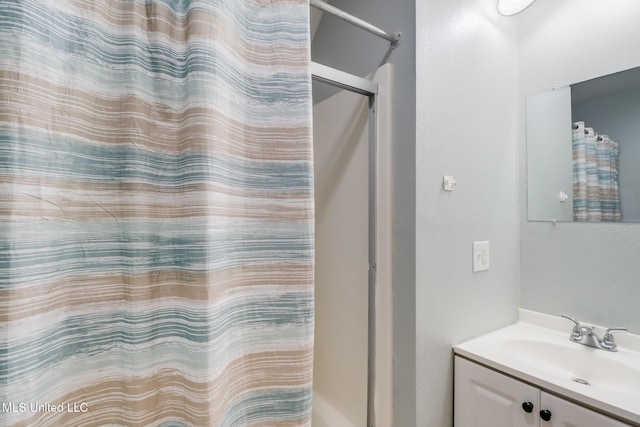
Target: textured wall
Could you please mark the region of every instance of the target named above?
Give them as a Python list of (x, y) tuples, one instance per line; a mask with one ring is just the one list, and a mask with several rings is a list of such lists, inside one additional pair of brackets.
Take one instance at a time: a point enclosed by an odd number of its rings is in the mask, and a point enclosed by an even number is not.
[[(365, 76), (388, 61), (394, 65), (394, 129), (392, 145), (393, 193), (393, 250), (394, 326), (394, 426), (415, 426), (416, 385), (415, 372), (415, 139), (415, 0), (358, 0), (332, 0), (331, 4), (391, 32), (399, 31), (403, 32), (403, 43), (396, 49), (390, 52), (389, 43), (327, 14), (323, 17), (312, 46), (312, 60), (360, 76)], [(314, 88), (314, 99), (324, 99), (330, 92), (317, 85)]]
[(637, 258), (640, 251), (640, 224), (620, 224), (548, 223), (526, 222), (526, 148), (524, 132), (525, 97), (566, 85), (640, 65), (640, 36), (638, 30), (640, 19), (640, 3), (636, 0), (618, 0), (614, 3), (597, 0), (539, 0), (519, 17), (519, 78), (520, 145), (521, 277), (522, 307), (555, 315), (567, 313), (580, 319), (603, 325), (628, 326), (636, 333), (640, 333), (640, 312), (637, 305), (640, 300), (640, 263)]
[[(417, 375), (417, 426), (451, 427), (453, 398), (452, 345), (515, 321), (519, 299), (519, 286), (517, 96), (517, 62), (516, 19), (498, 16), (494, 0), (417, 1), (416, 15), (417, 49), (417, 212), (416, 235)], [(491, 269), (487, 272), (471, 273), (471, 246), (475, 240), (489, 240), (491, 244)], [(453, 175), (460, 181), (457, 189), (450, 194), (441, 190), (442, 177), (445, 173)]]

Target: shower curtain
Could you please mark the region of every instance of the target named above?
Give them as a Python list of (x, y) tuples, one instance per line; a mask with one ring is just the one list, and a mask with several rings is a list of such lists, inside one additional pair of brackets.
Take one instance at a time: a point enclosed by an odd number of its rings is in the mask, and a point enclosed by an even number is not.
[(0, 426), (294, 426), (310, 424), (313, 339), (313, 287), (314, 245), (308, 2), (299, 0), (0, 0)]
[(585, 126), (585, 122), (580, 121), (573, 124), (572, 140), (573, 144), (574, 210), (574, 220), (585, 222), (621, 222), (621, 213), (619, 191), (619, 144), (611, 139), (606, 135), (598, 135), (593, 128)]

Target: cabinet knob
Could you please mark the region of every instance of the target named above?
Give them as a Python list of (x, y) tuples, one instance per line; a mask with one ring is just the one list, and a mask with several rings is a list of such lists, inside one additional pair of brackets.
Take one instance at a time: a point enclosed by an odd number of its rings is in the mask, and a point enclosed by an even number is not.
[(540, 417), (545, 421), (550, 421), (552, 415), (551, 411), (547, 410), (541, 410), (540, 413)]
[(533, 403), (529, 402), (526, 402), (522, 403), (522, 409), (527, 413), (532, 413), (534, 407)]

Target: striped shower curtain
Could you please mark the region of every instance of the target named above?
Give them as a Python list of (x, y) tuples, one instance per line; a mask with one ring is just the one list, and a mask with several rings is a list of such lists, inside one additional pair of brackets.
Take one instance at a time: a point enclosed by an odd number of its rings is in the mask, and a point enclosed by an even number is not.
[(598, 135), (593, 128), (585, 126), (585, 122), (580, 121), (573, 124), (572, 140), (573, 148), (573, 164), (574, 220), (585, 222), (621, 222), (621, 213), (619, 191), (619, 144), (611, 139), (606, 135)]
[(297, 426), (310, 424), (313, 336), (313, 193), (308, 18), (307, 0), (0, 0), (0, 426)]

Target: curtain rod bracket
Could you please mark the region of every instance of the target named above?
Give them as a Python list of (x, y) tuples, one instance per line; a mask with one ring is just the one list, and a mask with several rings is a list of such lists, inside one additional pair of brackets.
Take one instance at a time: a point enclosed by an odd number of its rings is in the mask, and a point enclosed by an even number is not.
[(400, 32), (396, 32), (394, 35), (394, 41), (391, 41), (390, 47), (393, 49), (397, 48), (401, 43), (402, 41), (402, 33)]

